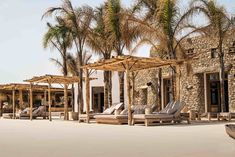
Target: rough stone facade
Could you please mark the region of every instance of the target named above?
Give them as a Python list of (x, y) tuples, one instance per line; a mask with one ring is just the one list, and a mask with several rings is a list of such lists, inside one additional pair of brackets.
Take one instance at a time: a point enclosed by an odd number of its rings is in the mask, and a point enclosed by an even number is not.
[[(205, 104), (207, 103), (206, 96), (204, 96), (208, 94), (205, 88), (205, 79), (206, 74), (219, 72), (219, 58), (216, 53), (213, 59), (212, 49), (216, 48), (218, 43), (216, 39), (212, 39), (207, 37), (198, 36), (185, 40), (182, 44), (186, 51), (186, 55), (196, 55), (195, 59), (194, 59), (187, 63), (183, 63), (180, 67), (180, 99), (185, 102), (190, 110), (196, 110), (202, 112), (208, 112), (208, 106)], [(229, 112), (235, 112), (235, 31), (233, 30), (228, 33), (228, 35), (224, 41), (223, 46), (225, 65), (225, 70), (228, 75), (228, 86), (229, 108)], [(149, 87), (147, 89), (147, 103), (158, 103), (157, 97), (158, 89), (158, 84), (157, 69), (149, 70), (141, 71), (136, 79), (136, 89), (138, 92), (138, 87), (145, 85), (148, 82), (152, 82), (151, 87), (155, 87), (153, 89)], [(163, 77), (168, 77), (169, 73), (167, 69), (163, 69)], [(156, 56), (156, 53), (151, 53), (151, 56)]]

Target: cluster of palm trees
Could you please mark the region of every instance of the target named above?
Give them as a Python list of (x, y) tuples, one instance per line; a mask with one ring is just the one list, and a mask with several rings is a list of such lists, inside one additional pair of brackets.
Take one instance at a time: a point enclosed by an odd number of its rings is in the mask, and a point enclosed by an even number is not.
[[(225, 9), (212, 0), (195, 0), (191, 1), (188, 8), (184, 12), (180, 9), (178, 0), (135, 0), (133, 6), (129, 8), (122, 6), (120, 0), (107, 0), (101, 5), (95, 8), (87, 6), (74, 7), (69, 0), (63, 0), (62, 5), (50, 8), (44, 13), (43, 18), (50, 16), (53, 17), (53, 24), (47, 23), (48, 29), (44, 36), (43, 43), (45, 48), (50, 47), (55, 48), (60, 53), (61, 61), (55, 59), (51, 59), (61, 67), (64, 76), (70, 75), (79, 76), (81, 80), (83, 76), (83, 71), (80, 67), (90, 61), (91, 57), (91, 52), (97, 55), (102, 59), (108, 59), (115, 55), (124, 55), (124, 51), (131, 53), (135, 52), (141, 44), (149, 44), (156, 48), (161, 55), (170, 59), (178, 59), (187, 58), (184, 48), (181, 43), (187, 37), (195, 33), (201, 33), (212, 36), (218, 40), (219, 60), (220, 64), (221, 96), (221, 105), (224, 105), (224, 95), (223, 91), (224, 75), (224, 62), (223, 41), (227, 32), (231, 28), (232, 23)], [(112, 102), (112, 86), (111, 79), (113, 74), (109, 71), (104, 71), (104, 107), (107, 108)], [(120, 102), (124, 102), (124, 73), (119, 71)], [(193, 19), (195, 14), (202, 14), (206, 20), (205, 24), (200, 26), (194, 25)], [(78, 86), (79, 93), (78, 98), (80, 108), (79, 111), (83, 110), (82, 88), (84, 88), (81, 81)], [(175, 93), (175, 76), (177, 71), (175, 67), (171, 67), (172, 77), (172, 93)], [(73, 50), (76, 53), (68, 53)]]

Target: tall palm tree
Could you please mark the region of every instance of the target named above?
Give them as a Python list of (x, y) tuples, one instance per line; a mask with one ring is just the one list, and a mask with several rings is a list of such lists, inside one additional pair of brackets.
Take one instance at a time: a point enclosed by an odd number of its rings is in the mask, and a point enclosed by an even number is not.
[[(67, 58), (68, 69), (68, 73), (73, 76), (79, 76), (80, 68), (79, 60), (79, 56), (78, 55), (74, 55), (70, 53), (68, 53)], [(87, 52), (89, 51), (84, 51), (82, 59), (82, 65), (86, 65), (87, 64), (91, 61), (92, 55)], [(92, 73), (92, 71), (89, 71), (88, 75), (90, 76)], [(83, 111), (83, 106), (80, 106), (80, 110)], [(74, 89), (74, 86), (72, 86), (72, 89)]]
[[(62, 63), (61, 63), (57, 60), (55, 60), (51, 59), (57, 63), (57, 64), (61, 65), (62, 69), (63, 75), (66, 76), (68, 75), (67, 62), (67, 49), (70, 48), (71, 48), (72, 44), (71, 39), (71, 35), (65, 24), (64, 20), (60, 17), (56, 17), (56, 21), (57, 23), (53, 26), (49, 23), (47, 23), (48, 29), (48, 30), (44, 36), (43, 41), (43, 45), (46, 49), (48, 46), (52, 46), (52, 47), (57, 49), (60, 54), (62, 59)], [(64, 120), (68, 120), (68, 105), (65, 104), (64, 109), (65, 107), (65, 113)], [(67, 86), (64, 87), (67, 88)]]
[[(72, 45), (71, 40), (71, 36), (68, 30), (64, 25), (64, 22), (62, 18), (60, 17), (56, 17), (56, 22), (57, 22), (54, 26), (49, 23), (47, 23), (48, 29), (43, 38), (43, 44), (44, 48), (53, 47), (51, 48), (56, 48), (60, 54), (61, 57), (63, 62), (62, 63), (61, 65), (63, 70), (62, 71), (63, 75), (66, 76), (67, 76), (68, 73), (67, 68), (67, 49), (71, 48)], [(54, 61), (56, 61), (55, 59)]]
[[(187, 33), (181, 36), (182, 31), (188, 28), (192, 28), (192, 25), (188, 23), (188, 19), (192, 14), (193, 11), (189, 9), (183, 13), (180, 12), (177, 0), (159, 0), (148, 4), (152, 4), (153, 6), (149, 5), (145, 5), (145, 7), (149, 13), (153, 13), (150, 20), (141, 19), (134, 17), (130, 17), (129, 21), (130, 20), (134, 21), (139, 24), (139, 27), (142, 32), (142, 37), (139, 43), (136, 48), (143, 44), (147, 43), (151, 45), (156, 49), (161, 50), (161, 56), (166, 56), (170, 59), (178, 59), (184, 57), (184, 52), (181, 45), (182, 40), (189, 36), (189, 35), (197, 31), (194, 29)], [(171, 87), (172, 98), (176, 100), (176, 92), (175, 94), (176, 88), (175, 82), (176, 76), (176, 71), (175, 67), (171, 67), (172, 71)], [(152, 15), (148, 14), (146, 15)]]
[[(120, 0), (107, 0), (105, 6), (105, 13), (104, 20), (106, 24), (106, 29), (112, 34), (109, 38), (109, 40), (114, 42), (114, 50), (117, 54), (118, 55), (124, 55), (124, 49), (130, 49), (131, 46), (133, 42), (137, 40), (139, 35), (138, 28), (137, 26), (132, 23), (129, 23), (128, 18), (129, 14), (133, 13), (132, 12), (126, 9), (121, 5)], [(118, 73), (119, 77), (119, 84), (120, 98), (120, 102), (124, 102), (124, 72), (120, 72)]]
[[(100, 5), (102, 6), (96, 8), (94, 18), (95, 25), (88, 37), (87, 44), (101, 59), (110, 59), (114, 46), (113, 41), (107, 39), (111, 38), (110, 37), (110, 33), (106, 28), (106, 24), (104, 20), (104, 9), (105, 9), (103, 5)], [(107, 71), (104, 71), (104, 107), (105, 109), (109, 107), (109, 103), (111, 106), (112, 102), (112, 86), (111, 81), (112, 75), (111, 77), (111, 72)]]
[[(74, 8), (70, 0), (63, 0), (63, 4), (62, 5), (58, 7), (54, 7), (50, 8), (44, 13), (43, 17), (48, 16), (52, 16), (54, 12), (55, 13), (60, 13), (58, 14), (62, 15), (66, 22), (66, 27), (69, 28), (72, 35), (73, 42), (77, 52), (77, 54), (79, 58), (79, 65), (81, 68), (82, 64), (82, 55), (85, 49), (86, 40), (90, 30), (90, 26), (92, 22), (93, 13), (93, 9), (91, 7), (87, 6), (80, 7), (76, 8)], [(83, 104), (83, 98), (82, 94), (83, 90), (83, 85), (81, 80), (79, 84), (78, 89), (79, 93), (78, 94), (79, 105), (80, 107), (78, 108), (82, 108)], [(81, 79), (82, 81), (83, 76), (83, 71), (80, 67), (79, 72), (80, 81)]]
[(213, 0), (195, 0), (191, 2), (191, 8), (197, 13), (203, 13), (204, 17), (206, 18), (208, 23), (202, 28), (200, 29), (203, 31), (209, 36), (215, 37), (218, 41), (218, 52), (220, 67), (220, 73), (219, 71), (220, 79), (220, 87), (221, 93), (220, 91), (221, 103), (221, 112), (223, 112), (226, 110), (225, 107), (224, 83), (225, 76), (224, 65), (224, 59), (223, 42), (227, 32), (232, 25), (232, 23), (228, 16), (226, 11), (225, 8), (219, 5)]

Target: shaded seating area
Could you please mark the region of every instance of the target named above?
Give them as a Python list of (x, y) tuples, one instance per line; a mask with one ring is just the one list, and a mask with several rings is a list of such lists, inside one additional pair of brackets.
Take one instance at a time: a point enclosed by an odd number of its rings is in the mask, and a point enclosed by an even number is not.
[[(36, 76), (30, 79), (24, 80), (25, 82), (29, 82), (31, 87), (35, 86), (34, 85), (34, 84), (39, 83), (47, 84), (48, 90), (48, 96), (49, 116), (49, 120), (52, 121), (52, 113), (51, 115), (52, 109), (52, 105), (51, 94), (52, 84), (55, 84), (60, 85), (64, 87), (64, 111), (63, 116), (64, 114), (64, 120), (68, 120), (68, 86), (72, 84), (78, 83), (84, 80), (80, 80), (79, 77), (75, 76), (68, 76), (50, 75), (45, 75), (41, 76)], [(33, 117), (32, 104), (30, 104), (30, 119), (34, 118)], [(96, 79), (94, 78), (88, 78), (88, 82), (91, 80)], [(32, 88), (31, 89), (32, 91)]]
[[(47, 105), (47, 96), (48, 86), (44, 85), (34, 85), (33, 88), (30, 84), (26, 83), (11, 83), (9, 84), (4, 84), (0, 85), (0, 92), (1, 96), (0, 100), (1, 104), (1, 112), (5, 112), (3, 114), (3, 118), (19, 118), (19, 113), (21, 113), (26, 110), (30, 109), (30, 105), (32, 105), (32, 108), (37, 108), (43, 105), (45, 109)], [(52, 87), (54, 88), (50, 88), (55, 97), (55, 93), (59, 93), (64, 91), (62, 90), (64, 89)], [(5, 111), (2, 105), (3, 105), (3, 100), (9, 107), (8, 112)]]
[[(118, 56), (110, 59), (104, 60), (86, 65), (82, 67), (85, 71), (88, 71), (88, 69), (101, 70), (106, 71), (110, 71), (125, 72), (127, 91), (127, 110), (128, 124), (132, 126), (132, 111), (131, 106), (133, 106), (134, 105), (132, 100), (133, 98), (131, 95), (130, 79), (130, 75), (132, 72), (136, 72), (136, 71), (149, 69), (154, 68), (159, 68), (167, 66), (173, 66), (177, 67), (175, 71), (179, 70), (179, 64), (183, 63), (183, 61), (181, 60), (163, 60), (159, 58), (153, 57), (150, 58), (146, 57), (140, 57), (125, 55), (121, 55), (123, 56)], [(104, 122), (105, 118), (110, 122), (111, 117), (117, 122), (116, 119), (121, 119), (122, 122), (123, 120), (123, 116), (121, 116), (111, 115), (111, 116), (107, 116), (107, 118), (104, 116), (100, 116), (100, 120), (96, 115), (95, 117), (98, 122), (101, 122), (101, 118)], [(179, 99), (179, 83), (180, 75), (176, 75), (176, 87), (177, 85), (176, 92), (176, 98)], [(86, 92), (86, 99), (89, 100), (89, 92), (90, 91)], [(89, 117), (89, 107), (87, 107), (87, 117)], [(89, 87), (89, 84), (87, 84), (86, 88), (88, 91)], [(89, 106), (89, 104), (86, 105)]]

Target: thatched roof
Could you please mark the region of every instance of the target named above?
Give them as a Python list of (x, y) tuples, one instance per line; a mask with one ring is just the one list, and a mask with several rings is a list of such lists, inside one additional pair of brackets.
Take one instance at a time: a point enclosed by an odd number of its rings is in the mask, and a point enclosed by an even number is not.
[[(24, 82), (37, 83), (43, 83), (58, 84), (71, 84), (80, 82), (80, 81), (79, 77), (75, 76), (67, 76), (51, 75), (46, 75), (42, 76), (36, 76), (30, 79), (26, 80), (24, 80)], [(96, 79), (94, 78), (90, 78), (90, 80)]]
[[(12, 83), (8, 84), (1, 84), (0, 86), (0, 90), (29, 90), (30, 88), (30, 84), (22, 83)], [(48, 86), (46, 85), (33, 85), (32, 87), (34, 91), (43, 91), (48, 89)], [(65, 90), (62, 88), (51, 88), (51, 90), (57, 92)]]
[(109, 59), (104, 60), (90, 64), (86, 65), (81, 68), (86, 69), (104, 70), (111, 71), (124, 71), (128, 68), (126, 67), (128, 64), (129, 68), (129, 71), (136, 71), (141, 70), (154, 68), (168, 66), (172, 65), (176, 65), (183, 62), (184, 61), (172, 60), (163, 60), (159, 58), (153, 57), (150, 58), (146, 57), (140, 57), (125, 55), (121, 56), (119, 56)]

